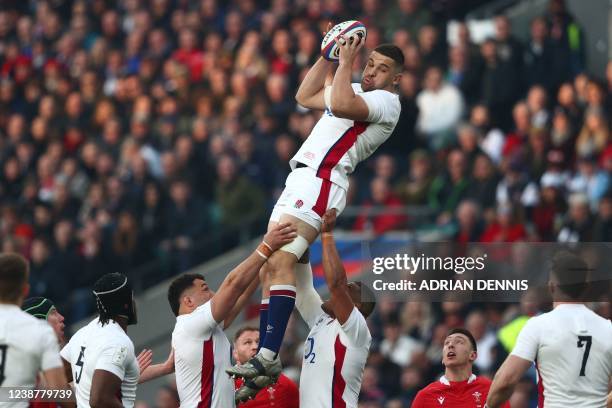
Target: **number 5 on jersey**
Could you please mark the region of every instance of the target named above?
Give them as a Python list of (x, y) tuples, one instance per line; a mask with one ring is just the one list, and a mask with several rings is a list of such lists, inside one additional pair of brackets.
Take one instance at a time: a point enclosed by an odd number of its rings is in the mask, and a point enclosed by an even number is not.
[(83, 346), (81, 346), (81, 350), (75, 366), (79, 367), (78, 369), (78, 373), (77, 373), (75, 368), (75, 375), (74, 377), (77, 384), (79, 383), (81, 378), (84, 364), (84, 353), (86, 348)]

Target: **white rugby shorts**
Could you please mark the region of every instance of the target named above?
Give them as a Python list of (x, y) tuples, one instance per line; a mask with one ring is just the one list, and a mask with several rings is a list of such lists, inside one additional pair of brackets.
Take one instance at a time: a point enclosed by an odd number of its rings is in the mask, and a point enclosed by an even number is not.
[(335, 208), (338, 216), (343, 211), (346, 205), (346, 190), (328, 180), (322, 179), (316, 176), (316, 170), (309, 167), (300, 167), (292, 171), (287, 177), (284, 189), (273, 209), (270, 219), (271, 222), (279, 222), (281, 215), (286, 214), (292, 215), (314, 227), (319, 232), (322, 225), (322, 217), (328, 209)]

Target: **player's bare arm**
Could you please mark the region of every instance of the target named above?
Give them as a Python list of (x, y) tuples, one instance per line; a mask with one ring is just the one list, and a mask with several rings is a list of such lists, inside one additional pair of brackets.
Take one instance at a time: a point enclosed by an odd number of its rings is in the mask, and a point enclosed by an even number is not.
[[(140, 384), (172, 373), (175, 371), (174, 358), (174, 349), (171, 349), (167, 359), (163, 363), (151, 365), (152, 357), (152, 351), (147, 349), (146, 349), (138, 355), (137, 359), (140, 369), (140, 376), (138, 382)], [(142, 363), (146, 363), (147, 359), (150, 363), (144, 367)]]
[[(229, 273), (214, 296), (211, 300), (211, 311), (214, 319), (218, 322), (224, 321), (228, 316), (234, 304), (250, 283), (255, 279), (258, 274), (260, 269), (271, 254), (286, 244), (290, 243), (297, 236), (295, 227), (287, 223), (283, 223), (272, 228), (264, 237), (262, 244), (245, 260)], [(269, 251), (266, 255), (265, 251)]]
[(97, 369), (94, 373), (92, 381), (90, 399), (90, 404), (91, 408), (123, 408), (122, 401), (117, 397), (121, 390), (121, 379), (117, 376), (106, 370)]
[(224, 329), (227, 329), (233, 322), (238, 315), (243, 309), (246, 304), (259, 286), (260, 282), (260, 274), (257, 274), (244, 292), (237, 300), (227, 316), (224, 321)]
[[(298, 103), (304, 107), (311, 109), (323, 110), (326, 108), (324, 98), (324, 89), (327, 76), (333, 64), (332, 62), (320, 57), (308, 72), (297, 91), (295, 98), (297, 103)], [(327, 32), (333, 26), (329, 22), (327, 29)]]
[[(48, 389), (55, 390), (69, 390), (71, 389), (67, 381), (66, 376), (64, 372), (64, 367), (57, 367), (42, 372), (46, 384)], [(59, 404), (65, 408), (69, 408), (76, 407), (76, 404), (73, 402), (63, 402)]]
[(333, 79), (331, 90), (330, 105), (331, 110), (334, 116), (342, 118), (363, 121), (367, 119), (369, 112), (368, 106), (360, 96), (356, 95), (351, 85), (352, 69), (355, 60), (364, 44), (365, 43), (356, 36), (352, 42), (347, 38), (341, 36), (335, 40), (340, 50), (339, 64)]
[(330, 209), (323, 215), (322, 234), (321, 233), (323, 250), (322, 261), (326, 282), (330, 291), (333, 311), (338, 321), (343, 324), (347, 321), (354, 308), (354, 305), (348, 291), (346, 272), (337, 251), (332, 232), (336, 221), (336, 209)]
[(490, 388), (487, 400), (487, 408), (497, 408), (502, 406), (511, 397), (515, 387), (527, 370), (531, 367), (532, 363), (528, 360), (512, 355), (510, 355), (505, 361), (496, 373)]

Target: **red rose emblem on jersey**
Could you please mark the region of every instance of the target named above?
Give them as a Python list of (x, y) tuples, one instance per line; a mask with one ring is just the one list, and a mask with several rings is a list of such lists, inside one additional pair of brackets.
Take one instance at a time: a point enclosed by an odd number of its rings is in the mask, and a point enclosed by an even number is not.
[(302, 207), (303, 205), (303, 201), (299, 199), (298, 199), (295, 204), (294, 207), (298, 209)]

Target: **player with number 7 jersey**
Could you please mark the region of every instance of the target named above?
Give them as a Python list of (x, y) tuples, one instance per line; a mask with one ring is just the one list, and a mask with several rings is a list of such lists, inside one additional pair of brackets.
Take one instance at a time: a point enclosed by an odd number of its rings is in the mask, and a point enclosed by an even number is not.
[(612, 323), (589, 309), (584, 303), (585, 295), (588, 291), (588, 274), (589, 268), (586, 262), (577, 255), (570, 252), (560, 252), (553, 257), (549, 285), (549, 289), (553, 299), (553, 310), (530, 319), (520, 332), (513, 350), (496, 374), (487, 400), (488, 408), (498, 408), (500, 400), (509, 396), (525, 372), (535, 363), (538, 375), (539, 408), (562, 408), (569, 407), (592, 408), (605, 408), (612, 372)]

